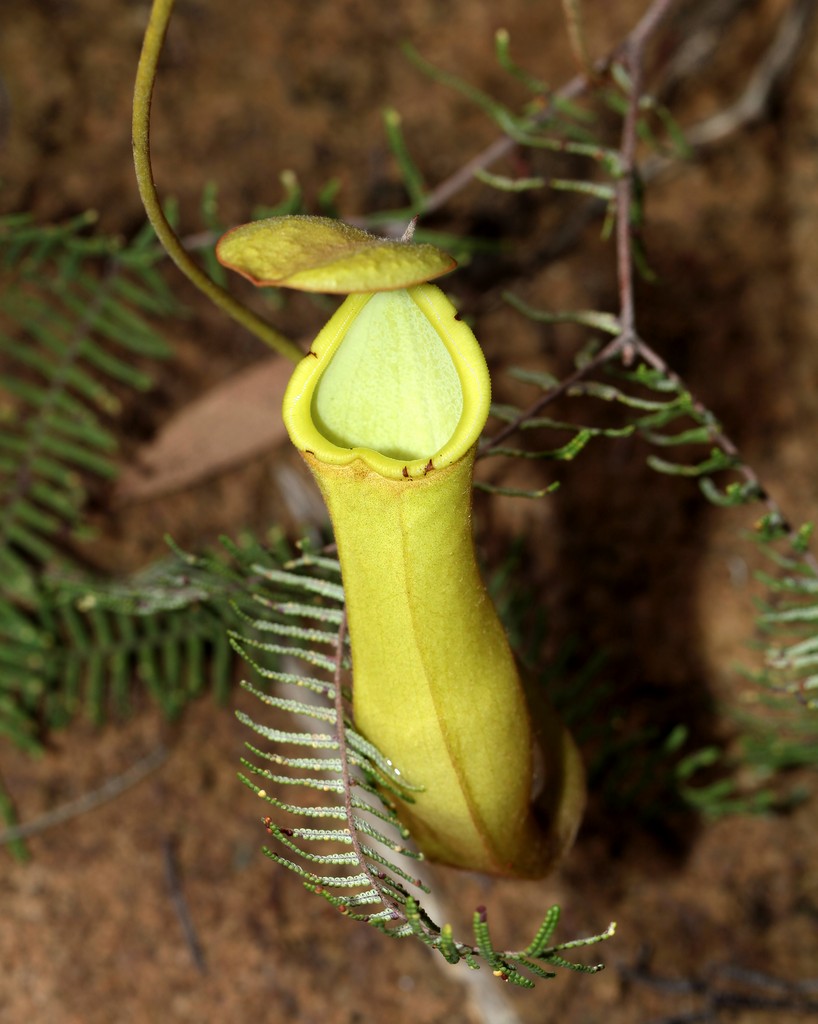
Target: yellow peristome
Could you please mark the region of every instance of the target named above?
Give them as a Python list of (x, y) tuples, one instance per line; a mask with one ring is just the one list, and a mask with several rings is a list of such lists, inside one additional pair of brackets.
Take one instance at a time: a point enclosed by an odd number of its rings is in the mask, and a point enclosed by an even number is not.
[[(458, 320), (454, 306), (436, 286), (425, 284), (404, 291), (349, 296), (314, 340), (309, 356), (296, 367), (287, 390), (283, 417), (292, 441), (299, 450), (313, 452), (320, 461), (334, 465), (348, 465), (358, 459), (390, 479), (418, 478), (429, 472), (429, 462), (439, 469), (462, 457), (475, 442), (487, 418), (490, 401), (490, 382), (485, 360), (468, 326)], [(367, 324), (365, 334), (372, 348), (357, 351), (355, 363), (337, 378), (335, 390), (347, 409), (348, 431), (363, 421), (387, 423), (388, 430), (370, 429), (370, 443), (337, 443), (339, 432), (327, 431), (322, 414), (321, 391), (340, 348), (369, 310), (379, 311)], [(428, 350), (424, 358), (417, 358), (415, 334), (395, 327), (395, 320), (414, 324), (423, 319), (428, 327), (424, 335)], [(439, 444), (423, 448), (435, 431), (427, 425), (431, 417), (440, 425), (452, 425)], [(404, 455), (390, 454), (401, 429), (405, 447)], [(395, 411), (402, 411), (404, 422), (395, 424)], [(409, 455), (413, 443), (421, 454)], [(452, 406), (460, 411), (452, 418)]]
[[(476, 443), (488, 415), (491, 385), (483, 355), (471, 331), (457, 319), (453, 305), (436, 287), (426, 284), (405, 291), (349, 297), (318, 336), (309, 355), (297, 367), (284, 398), (284, 420), (292, 440), (311, 468), (329, 508), (341, 563), (353, 664), (353, 710), (356, 727), (421, 790), (398, 810), (425, 854), (442, 862), (474, 870), (525, 877), (542, 875), (573, 840), (584, 802), (582, 770), (575, 747), (559, 721), (548, 711), (533, 727), (514, 657), (477, 570), (471, 527), (472, 474)], [(541, 789), (539, 806), (532, 805), (532, 789)]]

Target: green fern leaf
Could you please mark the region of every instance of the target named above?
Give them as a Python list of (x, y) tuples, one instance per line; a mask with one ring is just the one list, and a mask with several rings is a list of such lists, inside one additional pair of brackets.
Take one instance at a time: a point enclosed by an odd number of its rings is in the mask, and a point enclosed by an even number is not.
[[(255, 566), (250, 591), (254, 612), (241, 615), (241, 629), (232, 630), (231, 641), (261, 682), (241, 684), (264, 707), (265, 721), (238, 710), (238, 719), (272, 746), (266, 749), (246, 743), (252, 759), (244, 758), (240, 781), (268, 805), (305, 824), (279, 824), (266, 814), (261, 822), (276, 846), (263, 849), (272, 861), (299, 876), (306, 889), (322, 897), (353, 921), (365, 922), (392, 938), (415, 937), (454, 965), (462, 960), (473, 969), (485, 964), (500, 978), (525, 988), (533, 985), (530, 975), (543, 979), (555, 976), (540, 963), (597, 971), (600, 965), (586, 967), (562, 959), (559, 947), (547, 947), (559, 916), (553, 907), (532, 944), (522, 952), (499, 952), (493, 947), (484, 910), (475, 915), (474, 943), (457, 943), (449, 926), (438, 927), (424, 911), (417, 895), (430, 892), (412, 866), (423, 857), (407, 842), (409, 836), (390, 803), (389, 792), (411, 801), (413, 788), (396, 767), (356, 731), (349, 717), (344, 678), (348, 668), (341, 588), (331, 580), (339, 572), (336, 562), (307, 556), (280, 570)], [(304, 675), (257, 663), (258, 652), (274, 659), (289, 658), (304, 666)], [(329, 645), (327, 630), (302, 626), (303, 619), (338, 623), (328, 656), (313, 649)], [(302, 791), (303, 803), (286, 802), (270, 791), (274, 787)], [(328, 750), (330, 757), (293, 756), (292, 747)], [(309, 699), (282, 695), (281, 688), (307, 691)], [(292, 599), (282, 601), (276, 592), (282, 586), (295, 593)], [(262, 637), (274, 632), (282, 643), (269, 643)], [(267, 766), (272, 764), (296, 773), (283, 775)], [(333, 827), (314, 827), (322, 819), (338, 823)], [(285, 716), (286, 722), (267, 722), (268, 715)], [(576, 944), (598, 941), (597, 936)]]

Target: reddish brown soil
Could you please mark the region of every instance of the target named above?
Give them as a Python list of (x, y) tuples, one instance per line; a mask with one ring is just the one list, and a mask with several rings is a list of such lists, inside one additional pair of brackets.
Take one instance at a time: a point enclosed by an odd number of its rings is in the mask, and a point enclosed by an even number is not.
[[(619, 922), (619, 937), (600, 952), (609, 969), (593, 979), (565, 974), (531, 993), (463, 988), (466, 969), (438, 968), (426, 950), (345, 921), (263, 857), (257, 807), (234, 778), (244, 736), (229, 710), (202, 699), (170, 730), (148, 706), (126, 723), (98, 731), (81, 722), (53, 739), (46, 757), (35, 761), (3, 746), (0, 769), (25, 820), (99, 786), (163, 742), (171, 751), (161, 769), (117, 800), (30, 841), (31, 862), (4, 860), (0, 880), (0, 1020), (18, 1024), (146, 1024), (157, 1021), (296, 1021), (300, 1024), (538, 1022), (645, 1024), (691, 1013), (725, 991), (777, 997), (780, 991), (729, 979), (725, 971), (738, 968), (793, 982), (818, 976), (818, 800), (814, 772), (790, 781), (809, 787), (812, 796), (787, 815), (673, 822), (592, 794), (588, 823), (565, 867), (541, 884), (512, 885), (441, 872), (446, 915), (457, 919), (486, 902), (503, 945), (522, 945), (550, 902), (562, 903), (566, 938)], [(254, 205), (280, 199), (279, 172), (294, 169), (311, 202), (328, 178), (341, 179), (340, 208), (349, 217), (403, 202), (399, 179), (383, 138), (381, 108), (398, 107), (414, 153), (429, 182), (438, 183), (497, 135), (494, 126), (461, 97), (420, 78), (396, 48), (406, 38), (432, 60), (514, 104), (523, 96), (492, 61), (492, 34), (507, 26), (518, 61), (557, 85), (574, 73), (558, 0), (487, 2), (428, 0), (392, 5), (363, 0), (265, 5), (242, 0), (179, 0), (159, 81), (154, 117), (155, 171), (162, 191), (179, 197), (183, 231), (198, 231), (203, 186), (216, 180), (226, 222), (246, 220)], [(659, 177), (649, 190), (646, 241), (659, 283), (639, 289), (640, 328), (714, 410), (795, 522), (818, 515), (813, 441), (818, 423), (818, 149), (818, 61), (813, 32), (765, 117), (687, 165)], [(638, 451), (625, 443), (593, 449), (565, 474), (559, 495), (534, 505), (505, 498), (480, 504), (477, 517), (488, 560), (498, 565), (514, 540), (523, 537), (521, 584), (546, 609), (553, 645), (581, 636), (580, 653), (606, 650), (608, 676), (664, 726), (690, 720), (701, 740), (730, 735), (720, 702), (738, 703), (744, 690), (734, 670), (753, 628), (747, 550), (739, 532), (749, 521), (707, 508), (692, 486), (651, 476)], [(57, 219), (94, 207), (105, 230), (131, 232), (142, 220), (129, 158), (130, 89), (148, 5), (97, 0), (4, 0), (0, 23), (0, 207)], [(567, 367), (577, 335), (544, 331), (510, 314), (499, 293), (510, 286), (535, 305), (611, 308), (616, 304), (612, 256), (592, 225), (561, 259), (542, 266), (538, 255), (567, 217), (561, 199), (510, 199), (474, 185), (462, 192), (433, 226), (511, 241), (503, 260), (476, 259), (451, 284), (476, 323), (498, 381), (505, 364)], [(222, 534), (292, 518), (273, 470), (291, 455), (274, 451), (178, 494), (114, 512), (101, 495), (94, 515), (102, 536), (88, 560), (111, 571), (135, 568), (160, 553), (165, 531), (194, 550)], [(177, 411), (231, 374), (263, 357), (260, 345), (206, 306), (169, 270), (194, 318), (173, 328), (174, 362), (160, 372), (155, 393), (125, 412), (122, 445), (127, 460)], [(761, 58), (787, 5), (783, 0), (752, 0), (718, 29), (719, 45), (703, 67), (696, 63), (668, 98), (685, 125), (732, 104)], [(609, 50), (646, 7), (644, 0), (586, 0), (592, 53)], [(656, 60), (667, 61), (707, 16), (731, 5), (692, 1), (664, 37)], [(723, 1013), (697, 1019), (793, 1024), (805, 1015), (728, 1001)], [(275, 319), (292, 336), (310, 335), (323, 316), (315, 306), (295, 298)], [(179, 892), (186, 901), (207, 970), (199, 972), (174, 907)], [(702, 984), (701, 991), (648, 984), (651, 975)]]

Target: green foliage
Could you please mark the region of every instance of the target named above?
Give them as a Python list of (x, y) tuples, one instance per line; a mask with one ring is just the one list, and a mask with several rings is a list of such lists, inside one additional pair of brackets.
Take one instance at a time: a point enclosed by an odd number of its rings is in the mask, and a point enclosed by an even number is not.
[(588, 131), (583, 123), (584, 117), (576, 118), (573, 109), (559, 102), (543, 104), (539, 96), (538, 103), (518, 114), (496, 99), (458, 76), (439, 69), (424, 59), (414, 48), (407, 44), (403, 48), (405, 54), (416, 67), (431, 79), (460, 93), (493, 120), (503, 133), (522, 146), (547, 149), (557, 152), (583, 156), (608, 164), (613, 168), (617, 165), (617, 153), (600, 145)]
[[(230, 600), (235, 583), (213, 558), (154, 566), (126, 581), (91, 581), (68, 551), (81, 552), (89, 533), (82, 519), (91, 493), (116, 475), (116, 418), (134, 392), (149, 388), (151, 366), (169, 352), (151, 321), (183, 313), (165, 284), (158, 265), (167, 258), (148, 226), (129, 242), (89, 232), (96, 216), (88, 213), (62, 225), (38, 225), (26, 214), (0, 219), (0, 266), (4, 268), (0, 305), (0, 353), (4, 360), (0, 444), (0, 734), (31, 751), (38, 749), (44, 736), (81, 713), (96, 722), (129, 712), (135, 688), (149, 694), (171, 718), (207, 687), (222, 701), (231, 687), (234, 656), (223, 627), (235, 619)], [(214, 193), (207, 192), (202, 205), (207, 222), (217, 224)]]
[[(489, 117), (506, 137), (523, 149), (540, 150), (585, 161), (585, 173), (568, 163), (569, 175), (542, 174), (525, 177), (510, 177), (476, 165), (473, 176), (491, 188), (507, 192), (525, 192), (545, 189), (582, 194), (606, 213), (605, 238), (612, 228), (616, 211), (616, 183), (625, 173), (621, 151), (599, 142), (605, 132), (600, 126), (599, 112), (606, 108), (623, 117), (631, 101), (632, 87), (631, 77), (623, 64), (613, 60), (607, 68), (599, 68), (583, 102), (579, 104), (518, 65), (512, 57), (510, 34), (503, 28), (494, 35), (497, 63), (516, 82), (522, 84), (528, 96), (518, 112), (457, 75), (435, 67), (407, 43), (403, 48), (405, 55), (429, 79), (460, 94)], [(636, 121), (636, 134), (656, 155), (687, 159), (691, 151), (682, 131), (668, 109), (654, 97), (646, 94), (639, 97)], [(405, 213), (422, 213), (430, 198), (400, 129), (400, 118), (391, 110), (386, 115), (388, 139), (411, 203)], [(637, 194), (630, 215), (634, 225), (641, 222), (641, 199)], [(638, 239), (634, 239), (634, 257), (640, 258)], [(644, 275), (649, 276), (647, 265), (643, 264)]]
[[(266, 856), (299, 876), (307, 890), (321, 896), (351, 920), (368, 923), (392, 938), (416, 937), (453, 964), (463, 961), (471, 968), (487, 965), (497, 977), (524, 987), (534, 986), (530, 976), (554, 978), (553, 966), (594, 974), (602, 965), (580, 965), (563, 957), (564, 952), (599, 942), (613, 934), (613, 926), (600, 935), (565, 943), (551, 944), (560, 909), (552, 906), (533, 942), (523, 951), (497, 951), (491, 941), (485, 907), (474, 914), (474, 940), (466, 943), (455, 940), (450, 925), (438, 926), (424, 910), (418, 895), (430, 891), (417, 874), (421, 855), (410, 846), (408, 830), (398, 821), (391, 793), (411, 802), (414, 789), (397, 768), (356, 731), (349, 714), (349, 661), (339, 566), (332, 560), (308, 555), (280, 569), (253, 565), (254, 584), (237, 604), (244, 624), (231, 633), (232, 644), (260, 681), (241, 683), (264, 707), (263, 718), (237, 712), (240, 721), (262, 738), (264, 746), (246, 743), (253, 759), (244, 759), (241, 780), (287, 822), (283, 824), (265, 814), (262, 824), (277, 846), (265, 849)], [(284, 728), (275, 719), (285, 715)]]
[(129, 243), (87, 232), (96, 217), (88, 213), (58, 226), (40, 226), (25, 214), (0, 219), (0, 265), (4, 268), (0, 299), (0, 351), (5, 363), (0, 453), (0, 733), (30, 747), (43, 729), (63, 723), (81, 703), (83, 691), (96, 718), (106, 675), (113, 672), (113, 689), (120, 701), (128, 653), (135, 639), (123, 622), (96, 613), (84, 621), (75, 610), (56, 600), (43, 580), (43, 571), (67, 565), (66, 541), (85, 538), (82, 515), (91, 489), (116, 474), (114, 421), (128, 392), (150, 387), (150, 363), (168, 356), (167, 346), (151, 325), (150, 318), (179, 311), (156, 268), (164, 255), (147, 228)]
[(6, 600), (0, 607), (0, 626), (4, 639), (0, 654), (0, 733), (31, 750), (37, 749), (44, 734), (67, 724), (78, 712), (99, 723), (112, 713), (121, 716), (130, 712), (134, 685), (150, 694), (168, 717), (176, 716), (186, 703), (209, 687), (221, 701), (226, 698), (232, 679), (232, 655), (223, 631), (225, 622), (234, 618), (227, 593), (220, 595), (192, 585), (182, 570), (157, 567), (123, 585), (60, 576), (39, 581), (34, 604), (25, 608)]
[(169, 719), (179, 714), (189, 701), (209, 690), (221, 703), (227, 699), (232, 687), (235, 656), (225, 629), (240, 622), (234, 602), (245, 592), (248, 579), (255, 580), (250, 564), (274, 566), (272, 554), (248, 536), (238, 544), (223, 539), (221, 551), (198, 556), (185, 553), (172, 545), (174, 556), (124, 581), (91, 581), (82, 576), (52, 575), (46, 584), (56, 615), (56, 634), (62, 641), (55, 646), (52, 633), (50, 654), (39, 666), (39, 682), (55, 712), (49, 726), (61, 725), (82, 708), (90, 719), (101, 722), (109, 709), (120, 715), (128, 714), (134, 685), (148, 693)]
[(395, 109), (390, 108), (384, 111), (384, 123), (388, 143), (402, 173), (402, 178), (409, 197), (412, 209), (422, 209), (425, 192), (425, 187), (422, 175), (410, 154), (403, 135), (400, 115)]
[[(630, 729), (620, 736), (613, 727), (621, 695), (600, 678), (594, 665), (573, 673), (558, 661), (548, 673), (547, 690), (590, 757), (589, 782), (607, 805), (641, 809), (645, 816), (685, 805), (710, 817), (767, 810), (792, 804), (801, 794), (783, 791), (776, 777), (789, 767), (818, 764), (818, 721), (766, 696), (777, 691), (792, 694), (811, 709), (817, 707), (818, 675), (818, 570), (808, 547), (810, 528), (792, 529), (724, 433), (713, 412), (700, 404), (670, 369), (642, 361), (623, 368), (616, 345), (579, 357), (576, 371), (562, 381), (547, 373), (510, 369), (509, 375), (537, 389), (539, 394), (528, 408), (495, 404), (491, 412), (504, 427), (481, 444), (480, 455), (546, 461), (559, 464), (572, 461), (592, 439), (641, 438), (646, 464), (660, 474), (695, 480), (706, 498), (717, 508), (763, 503), (768, 509), (756, 522), (752, 537), (779, 573), (758, 576), (767, 591), (758, 622), (763, 642), (763, 671), (750, 674), (759, 689), (757, 710), (739, 714), (724, 708), (737, 733), (737, 755), (728, 757), (720, 746), (693, 746), (686, 723), (668, 724), (663, 728)], [(515, 298), (512, 303), (524, 316), (545, 323), (572, 322), (614, 336), (618, 325), (613, 314), (586, 310), (553, 314), (535, 310)], [(550, 479), (538, 488), (514, 490), (515, 495), (536, 498), (550, 492), (562, 481)], [(561, 419), (542, 415), (550, 403), (559, 403)], [(525, 444), (510, 446), (505, 439), (518, 431)]]
[(87, 477), (111, 478), (116, 471), (112, 456), (117, 445), (110, 421), (121, 409), (121, 387), (145, 391), (151, 379), (142, 365), (167, 355), (166, 345), (147, 322), (146, 315), (165, 315), (176, 307), (154, 267), (161, 254), (146, 231), (125, 250), (114, 240), (86, 235), (91, 216), (85, 215), (58, 227), (39, 227), (27, 217), (13, 216), (0, 220), (0, 265), (4, 270), (4, 284), (0, 298), (0, 351), (7, 362), (0, 457), (0, 562), (5, 595), (10, 589), (25, 592), (30, 585), (27, 566), (46, 563), (57, 555), (61, 535), (75, 532), (87, 496)]
[[(0, 733), (34, 750), (43, 732), (62, 725), (80, 710), (99, 722), (109, 710), (127, 711), (135, 678), (171, 716), (208, 684), (223, 698), (231, 682), (234, 652), (254, 671), (255, 681), (242, 684), (262, 710), (238, 717), (256, 736), (242, 773), (243, 782), (274, 810), (262, 822), (273, 843), (265, 853), (342, 913), (396, 938), (416, 937), (452, 964), (485, 965), (500, 979), (527, 987), (561, 967), (592, 973), (600, 967), (572, 963), (563, 954), (609, 937), (613, 928), (591, 938), (552, 944), (560, 910), (552, 906), (530, 945), (516, 952), (495, 949), (484, 907), (474, 912), (472, 940), (460, 941), (426, 914), (415, 853), (390, 796), (411, 800), (412, 784), (356, 731), (349, 712), (349, 666), (341, 585), (335, 560), (311, 554), (291, 562), (252, 543), (230, 550), (232, 561), (185, 555), (125, 582), (91, 584), (68, 571), (64, 542), (83, 537), (82, 513), (90, 491), (115, 473), (115, 418), (127, 393), (150, 386), (150, 362), (166, 352), (149, 319), (178, 312), (156, 269), (162, 255), (148, 230), (128, 244), (87, 234), (90, 216), (45, 229), (19, 215), (0, 221), (0, 264), (5, 270), (0, 306), (0, 352), (12, 368), (0, 407), (4, 428), (0, 440)], [(659, 473), (694, 479), (716, 507), (766, 502), (754, 536), (780, 569), (765, 580), (769, 595), (759, 618), (768, 640), (759, 704), (781, 716), (782, 704), (769, 705), (767, 689), (796, 695), (814, 708), (818, 689), (818, 585), (814, 562), (805, 554), (806, 533), (788, 529), (713, 417), (666, 367), (643, 358), (613, 361), (635, 344), (619, 317), (605, 311), (546, 312), (509, 297), (519, 312), (543, 324), (575, 323), (615, 347), (585, 354), (574, 375), (561, 382), (545, 374), (515, 373), (541, 392), (528, 409), (495, 405), (500, 439), (486, 440), (480, 454), (567, 464), (589, 446), (634, 436), (644, 443), (648, 464)], [(628, 177), (621, 152), (602, 143), (597, 112), (601, 105), (625, 117), (633, 107), (633, 80), (625, 67), (613, 60), (583, 106), (569, 101), (514, 62), (507, 32), (496, 37), (498, 63), (529, 92), (519, 112), (409, 52), (424, 73), (476, 103), (517, 146), (571, 158), (568, 171), (515, 178), (481, 169), (475, 175), (486, 185), (503, 191), (570, 190), (606, 214), (605, 233), (614, 226), (618, 185)], [(689, 750), (687, 727), (612, 737), (601, 709), (618, 695), (590, 664), (562, 707), (565, 719), (597, 750), (589, 774), (621, 799), (635, 800), (662, 774), (671, 776), (682, 799), (708, 815), (771, 807), (765, 789), (746, 798), (728, 777), (698, 784), (699, 774), (719, 765), (723, 753), (715, 747)], [(767, 774), (818, 760), (813, 723), (792, 714), (785, 729), (759, 729), (756, 716), (741, 721), (746, 760)], [(430, 198), (421, 170), (412, 157), (397, 113), (385, 114), (387, 138), (406, 188), (409, 208), (371, 218), (370, 223), (423, 211)], [(636, 132), (655, 151), (685, 154), (686, 140), (668, 112), (651, 97), (638, 97)], [(284, 172), (284, 199), (263, 216), (304, 213), (304, 195), (294, 175)], [(550, 480), (528, 491), (481, 483), (494, 493), (542, 497), (558, 485)], [(209, 190), (202, 208), (210, 232), (220, 231), (215, 191)], [(317, 199), (322, 211), (334, 215), (337, 182), (330, 182)], [(634, 228), (641, 222), (638, 187), (625, 213)], [(650, 276), (636, 237), (629, 259)], [(217, 281), (222, 270), (208, 251), (204, 260)], [(542, 414), (548, 403), (562, 401), (559, 417)], [(0, 815), (13, 813), (0, 791)], [(775, 546), (789, 539), (791, 550), (782, 556)], [(524, 442), (504, 443), (517, 430)]]
[(753, 538), (776, 568), (776, 573), (763, 573), (760, 577), (767, 587), (767, 597), (762, 603), (758, 620), (760, 635), (764, 642), (764, 666), (756, 678), (773, 692), (794, 694), (812, 710), (818, 709), (818, 570), (808, 547), (812, 530), (810, 524), (793, 531), (780, 518), (767, 515), (757, 523)]

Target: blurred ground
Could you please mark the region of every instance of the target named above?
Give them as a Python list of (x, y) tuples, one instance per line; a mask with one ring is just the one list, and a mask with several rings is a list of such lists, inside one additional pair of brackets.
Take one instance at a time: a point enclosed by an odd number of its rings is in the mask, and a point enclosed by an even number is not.
[[(565, 975), (526, 994), (491, 985), (489, 994), (466, 994), (458, 970), (434, 965), (426, 951), (345, 922), (263, 858), (256, 806), (234, 781), (243, 734), (230, 713), (203, 700), (172, 730), (147, 707), (133, 721), (99, 733), (79, 722), (37, 763), (3, 747), (2, 775), (26, 820), (101, 784), (163, 742), (171, 753), (159, 771), (116, 801), (31, 841), (32, 863), (4, 861), (0, 876), (0, 1019), (17, 1024), (139, 1024), (156, 1021), (389, 1022), (640, 1024), (661, 1020), (802, 1021), (806, 1014), (725, 998), (722, 1015), (693, 1016), (725, 992), (775, 998), (780, 990), (728, 974), (738, 969), (792, 981), (818, 977), (818, 830), (816, 793), (786, 816), (667, 824), (593, 797), (588, 822), (565, 868), (543, 883), (510, 886), (450, 873), (440, 879), (451, 917), (488, 903), (499, 942), (522, 945), (551, 901), (563, 904), (563, 936), (590, 933), (617, 919), (620, 936), (600, 953), (610, 969), (593, 979)], [(392, 6), (361, 0), (263, 5), (243, 0), (179, 0), (154, 102), (155, 175), (162, 191), (179, 197), (183, 233), (199, 231), (202, 189), (216, 180), (225, 222), (246, 221), (253, 206), (280, 199), (279, 172), (292, 168), (312, 202), (327, 179), (340, 178), (339, 207), (348, 218), (404, 201), (380, 122), (383, 105), (399, 108), (412, 149), (430, 184), (439, 182), (495, 137), (497, 129), (462, 98), (422, 79), (396, 46), (409, 38), (426, 57), (516, 104), (524, 94), (494, 64), (491, 36), (502, 23), (520, 63), (557, 85), (574, 73), (558, 0), (487, 2), (428, 0)], [(650, 186), (646, 242), (660, 282), (639, 291), (640, 329), (713, 409), (795, 522), (818, 516), (813, 440), (818, 424), (818, 59), (814, 31), (764, 117)], [(630, 699), (687, 716), (704, 739), (726, 734), (718, 702), (741, 700), (735, 671), (752, 627), (748, 561), (738, 519), (707, 508), (690, 485), (651, 476), (626, 443), (588, 451), (554, 497), (532, 506), (505, 498), (479, 505), (478, 522), (488, 560), (497, 566), (516, 539), (523, 546), (524, 586), (538, 595), (554, 638), (581, 637), (581, 654), (604, 648), (608, 673)], [(130, 163), (130, 89), (148, 5), (130, 0), (5, 0), (0, 15), (0, 207), (57, 219), (94, 207), (105, 230), (132, 232), (142, 220)], [(452, 279), (451, 288), (476, 324), (494, 371), (510, 364), (566, 368), (577, 336), (544, 330), (510, 314), (499, 294), (508, 287), (543, 307), (614, 308), (613, 259), (592, 225), (560, 259), (542, 266), (541, 252), (564, 226), (561, 199), (508, 198), (472, 184), (430, 226), (510, 241), (502, 259), (479, 258)], [(175, 495), (117, 510), (103, 493), (93, 513), (103, 535), (88, 561), (119, 572), (159, 554), (165, 531), (193, 550), (219, 535), (293, 518), (276, 469), (291, 456), (274, 451)], [(668, 100), (685, 125), (730, 107), (758, 66), (788, 5), (782, 0), (703, 3), (684, 2), (657, 49), (657, 63), (688, 55)], [(178, 411), (265, 352), (179, 284), (194, 314), (171, 338), (177, 354), (150, 397), (125, 412), (122, 442), (126, 462)], [(645, 8), (644, 0), (585, 3), (594, 54), (609, 50)], [(326, 314), (297, 297), (276, 318), (293, 337), (309, 336)], [(199, 973), (174, 909), (173, 892), (183, 891), (208, 970)], [(649, 984), (654, 974), (679, 984)]]

